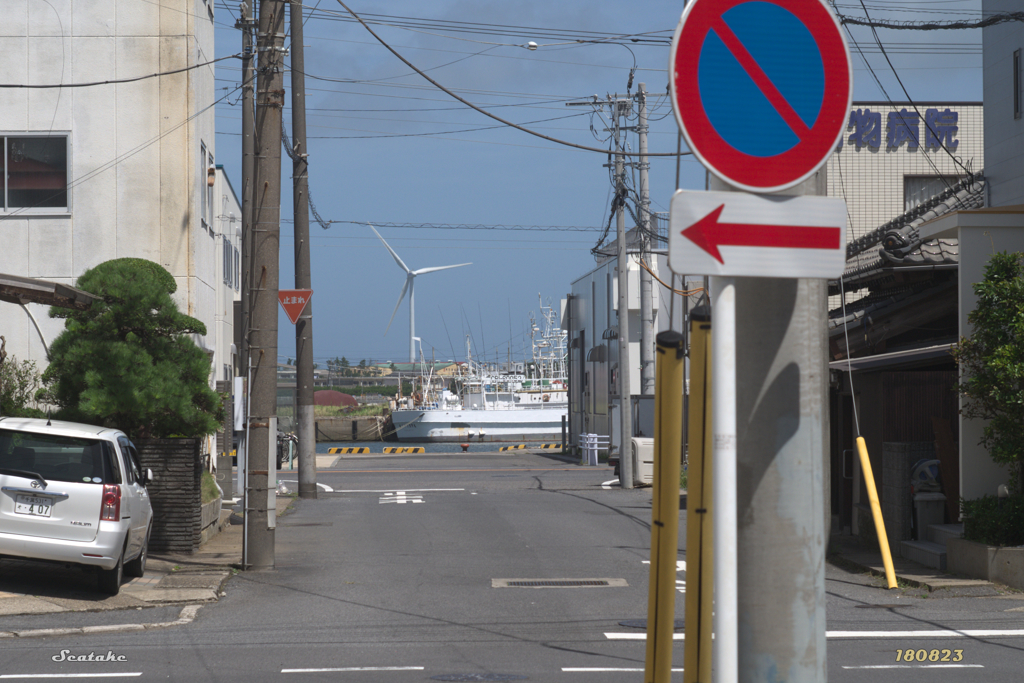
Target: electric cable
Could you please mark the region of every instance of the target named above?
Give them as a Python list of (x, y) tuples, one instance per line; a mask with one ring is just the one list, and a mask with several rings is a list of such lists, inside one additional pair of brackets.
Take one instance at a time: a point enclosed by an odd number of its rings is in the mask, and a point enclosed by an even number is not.
[(0, 88), (13, 89), (52, 89), (90, 87), (114, 84), (121, 84), (135, 82), (157, 77), (172, 75), (186, 72), (225, 60), (236, 58), (241, 59), (241, 52), (209, 61), (169, 71), (150, 74), (136, 77), (94, 82), (63, 84), (16, 84), (0, 83)]
[[(598, 152), (602, 154), (609, 154), (608, 150), (573, 143), (542, 134), (506, 120), (479, 107), (449, 90), (428, 76), (392, 48), (369, 27), (363, 19), (356, 14), (341, 0), (336, 1), (362, 24), (365, 29), (396, 57), (437, 88), (469, 107), (501, 123), (521, 131), (548, 141), (586, 151)], [(645, 155), (650, 157), (659, 156), (678, 156), (676, 152), (669, 153), (649, 153)], [(617, 151), (613, 154), (625, 156), (636, 156), (624, 151)], [(688, 155), (693, 152), (684, 152)]]

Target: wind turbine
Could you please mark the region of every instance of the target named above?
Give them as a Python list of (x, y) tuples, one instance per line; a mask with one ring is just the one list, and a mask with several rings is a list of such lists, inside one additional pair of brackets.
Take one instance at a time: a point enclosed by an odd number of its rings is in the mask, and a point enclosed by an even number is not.
[(371, 224), (371, 228), (388, 250), (398, 265), (406, 274), (406, 280), (395, 308), (385, 332), (385, 336), (408, 290), (409, 295), (410, 329), (410, 347), (409, 357), (410, 363), (415, 363), (415, 324), (414, 301), (414, 280), (417, 275), (464, 266), (472, 264), (468, 263), (437, 267), (424, 268), (413, 271), (409, 269), (396, 253)]

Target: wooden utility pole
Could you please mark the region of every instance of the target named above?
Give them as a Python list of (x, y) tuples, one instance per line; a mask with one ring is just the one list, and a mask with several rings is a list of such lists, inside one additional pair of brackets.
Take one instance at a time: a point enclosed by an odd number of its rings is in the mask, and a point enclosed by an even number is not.
[[(292, 136), (295, 285), (295, 289), (312, 289), (309, 234), (308, 176), (306, 133), (302, 4), (292, 2), (290, 7)], [(296, 430), (298, 441), (298, 493), (301, 498), (317, 498), (315, 451), (314, 377), (312, 302), (308, 300), (296, 323), (295, 330), (297, 375), (295, 408)]]
[(249, 446), (246, 493), (246, 569), (273, 569), (275, 560), (275, 540), (276, 512), (271, 506), (273, 491), (270, 478), (271, 458), (276, 457), (277, 403), (277, 355), (280, 228), (282, 110), (284, 105), (283, 63), (285, 2), (281, 0), (260, 0), (257, 42), (258, 81), (256, 91), (256, 131), (254, 150), (256, 183), (253, 188), (252, 261), (250, 300), (250, 354), (251, 402), (248, 420)]

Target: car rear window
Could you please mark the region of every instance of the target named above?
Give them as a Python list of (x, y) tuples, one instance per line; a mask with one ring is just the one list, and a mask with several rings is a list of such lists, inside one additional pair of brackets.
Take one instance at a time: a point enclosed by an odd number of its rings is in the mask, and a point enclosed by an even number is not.
[(115, 464), (113, 446), (108, 441), (19, 431), (0, 429), (0, 468), (21, 470), (40, 475), (46, 480), (100, 484), (112, 484), (121, 482), (120, 472)]

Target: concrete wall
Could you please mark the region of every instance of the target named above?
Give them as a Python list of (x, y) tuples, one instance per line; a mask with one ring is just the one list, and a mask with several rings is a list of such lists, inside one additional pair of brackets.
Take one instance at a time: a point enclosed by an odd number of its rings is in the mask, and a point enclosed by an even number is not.
[[(973, 330), (967, 320), (969, 313), (975, 308), (977, 300), (972, 285), (983, 280), (985, 268), (992, 254), (1002, 251), (1015, 252), (1024, 251), (1024, 227), (960, 227), (960, 240), (961, 261), (959, 269), (959, 332), (961, 336), (970, 336)], [(995, 494), (998, 485), (1007, 482), (1008, 476), (1005, 468), (994, 463), (986, 450), (979, 443), (985, 421), (961, 418), (960, 439), (960, 462), (961, 496), (968, 500)]]
[[(983, 87), (985, 110), (985, 132), (986, 152), (985, 175), (990, 185), (990, 199), (992, 207), (1024, 204), (1024, 166), (1020, 161), (1024, 153), (1024, 117), (1014, 118), (1013, 54), (1015, 50), (1024, 50), (1024, 25), (1019, 22), (1008, 22), (983, 28)], [(982, 4), (984, 16), (1020, 11), (1021, 7), (1019, 0), (983, 0)], [(1024, 55), (1021, 66), (1024, 70)]]
[[(213, 66), (129, 83), (74, 88), (9, 91), (0, 102), (0, 134), (58, 135), (68, 139), (68, 208), (0, 211), (5, 230), (5, 248), (0, 251), (0, 272), (72, 284), (85, 270), (112, 258), (133, 257), (150, 259), (168, 268), (179, 286), (174, 298), (181, 309), (205, 322), (209, 334), (196, 342), (212, 351), (216, 332), (216, 236), (201, 226), (197, 214), (202, 168), (198, 159), (201, 141), (215, 149), (214, 109), (209, 108), (214, 99)], [(6, 81), (39, 84), (80, 83), (130, 78), (188, 67), (213, 58), (213, 25), (210, 0), (163, 0), (159, 3), (130, 0), (58, 0), (50, 4), (34, 0), (4, 0), (0, 39)], [(47, 344), (63, 330), (63, 321), (48, 319), (46, 307), (28, 304), (40, 330), (26, 313), (9, 304), (0, 304), (8, 353), (46, 367), (43, 338)]]

